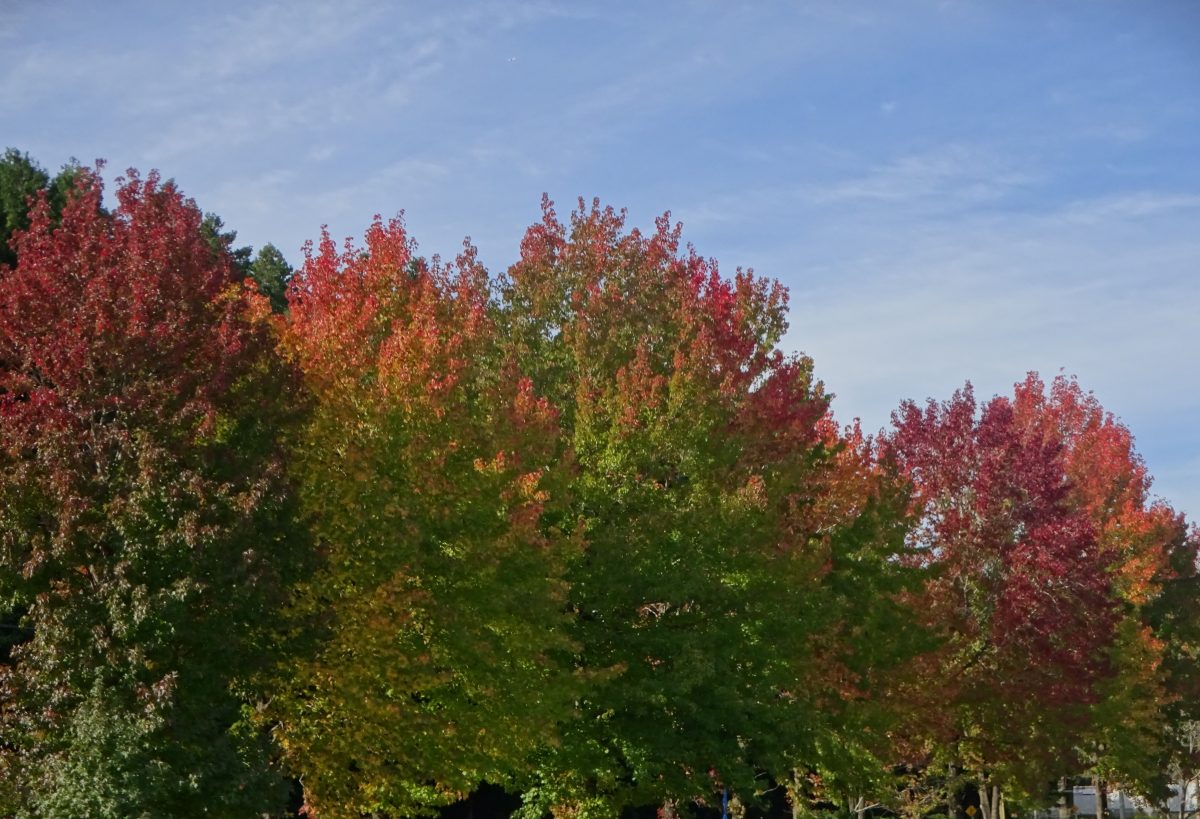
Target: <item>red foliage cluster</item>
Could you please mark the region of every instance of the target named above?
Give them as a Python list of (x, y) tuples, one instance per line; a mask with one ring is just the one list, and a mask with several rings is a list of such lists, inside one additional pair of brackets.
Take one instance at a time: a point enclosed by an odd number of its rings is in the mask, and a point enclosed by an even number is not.
[(50, 540), (35, 539), (19, 562), (28, 576), (53, 555), (60, 570), (64, 559), (87, 564), (87, 554), (69, 554), (69, 544), (84, 508), (119, 499), (105, 497), (112, 470), (121, 468), (122, 453), (138, 447), (137, 436), (153, 433), (157, 444), (180, 454), (215, 434), (221, 415), (241, 398), (237, 384), (273, 346), (266, 328), (249, 323), (248, 296), (234, 282), (228, 257), (213, 254), (200, 232), (200, 211), (154, 173), (143, 180), (132, 170), (117, 192), (117, 207), (110, 215), (101, 208), (102, 186), (97, 172), (80, 170), (74, 194), (64, 207), (61, 226), (54, 228), (45, 196), (33, 206), (30, 230), (16, 237), (20, 266), (0, 273), (0, 408), (4, 420), (2, 442), (16, 470), (48, 470), (43, 483), (54, 492), (63, 510)]
[(925, 674), (946, 704), (938, 713), (945, 721), (943, 739), (968, 745), (986, 767), (1006, 761), (1020, 766), (1020, 754), (1069, 755), (1086, 706), (1098, 698), (1100, 684), (1113, 673), (1109, 654), (1119, 613), (1108, 570), (1114, 559), (1113, 549), (1099, 538), (1097, 527), (1072, 494), (1067, 442), (1058, 430), (1026, 411), (1025, 403), (997, 396), (978, 410), (970, 385), (943, 404), (932, 401), (923, 409), (909, 401), (894, 416), (895, 429), (883, 444), (883, 455), (912, 486), (912, 506), (917, 525), (910, 536), (919, 556), (932, 573), (916, 606), (929, 626), (948, 636), (940, 663)]

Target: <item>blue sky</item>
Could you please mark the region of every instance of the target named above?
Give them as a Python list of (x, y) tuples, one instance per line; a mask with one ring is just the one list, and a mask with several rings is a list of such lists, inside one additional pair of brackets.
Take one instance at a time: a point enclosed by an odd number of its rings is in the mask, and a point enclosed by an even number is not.
[(903, 0), (884, 2), (440, 2), (0, 2), (0, 139), (54, 169), (69, 157), (108, 159), (109, 170), (158, 168), (256, 247), (272, 241), (294, 262), (324, 222), (336, 236), (360, 235), (373, 214), (402, 210), (424, 253), (452, 255), (468, 233), (495, 272), (509, 265), (545, 190), (566, 210), (578, 195), (626, 208), (637, 226), (670, 209), (700, 253), (780, 279), (791, 288), (791, 328), (784, 347), (812, 354), (841, 417), (878, 430), (902, 398), (946, 397), (969, 378), (982, 396), (1008, 391), (1029, 370), (1072, 373), (1131, 427), (1156, 479), (1156, 492), (1196, 519), (1200, 512), (1200, 2), (990, 2)]

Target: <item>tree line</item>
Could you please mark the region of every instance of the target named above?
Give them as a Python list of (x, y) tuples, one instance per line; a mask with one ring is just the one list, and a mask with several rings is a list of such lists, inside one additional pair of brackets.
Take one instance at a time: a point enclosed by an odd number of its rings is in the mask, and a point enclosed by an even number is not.
[(126, 172), (107, 207), (99, 169), (70, 164), (55, 178), (11, 148), (0, 167), (0, 551), (0, 814), (21, 817), (284, 816), (290, 800), (315, 817), (410, 817), (456, 802), (486, 783), (521, 796), (521, 817), (608, 817), (649, 805), (665, 817), (724, 808), (736, 814), (782, 797), (795, 817), (887, 811), (900, 817), (962, 816), (967, 803), (994, 819), (1047, 804), (1067, 777), (1164, 800), (1168, 784), (1195, 781), (1200, 693), (1199, 535), (1180, 514), (1155, 497), (1130, 432), (1073, 379), (1029, 376), (1008, 395), (978, 401), (969, 384), (945, 400), (902, 404), (877, 436), (836, 423), (810, 358), (781, 352), (788, 294), (776, 281), (699, 256), (665, 214), (648, 231), (626, 228), (624, 213), (584, 201), (563, 221), (547, 198), (507, 272), (486, 271), (468, 242), (453, 260), (422, 256), (400, 220), (375, 218), (360, 243), (321, 235), (294, 272), (276, 248), (236, 248), (236, 235), (155, 173)]

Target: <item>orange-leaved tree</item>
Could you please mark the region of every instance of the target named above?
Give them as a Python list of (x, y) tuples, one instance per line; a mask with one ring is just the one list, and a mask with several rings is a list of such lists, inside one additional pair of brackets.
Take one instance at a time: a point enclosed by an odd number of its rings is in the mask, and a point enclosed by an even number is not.
[(558, 415), (501, 353), (486, 274), (469, 247), (451, 264), (419, 258), (400, 220), (374, 220), (361, 247), (348, 241), (340, 251), (326, 233), (291, 281), (285, 343), (314, 399), (313, 417), (295, 447), (303, 513), (322, 557), (323, 567), (299, 591), (298, 611), (319, 632), (315, 655), (304, 661), (272, 710), (286, 755), (303, 780), (307, 807), (329, 817), (407, 813), (458, 799), (482, 781), (507, 782), (522, 771), (527, 754), (552, 738), (552, 728), (570, 702), (571, 678), (554, 656), (566, 648), (564, 566), (575, 548), (561, 521), (564, 483), (571, 462), (558, 444)]
[(1065, 469), (1069, 484), (1068, 502), (1090, 518), (1103, 549), (1095, 558), (1104, 560), (1098, 567), (1109, 575), (1120, 610), (1116, 639), (1105, 655), (1116, 673), (1103, 683), (1081, 746), (1102, 805), (1109, 781), (1148, 796), (1163, 797), (1172, 755), (1179, 751), (1177, 727), (1197, 714), (1194, 695), (1189, 689), (1196, 674), (1195, 658), (1188, 652), (1200, 615), (1195, 606), (1179, 603), (1196, 593), (1196, 549), (1182, 516), (1150, 495), (1151, 476), (1137, 452), (1129, 429), (1104, 410), (1094, 395), (1083, 391), (1076, 380), (1059, 375), (1048, 388), (1033, 372), (1016, 387), (1014, 406), (1020, 424), (1037, 434), (1062, 442)]

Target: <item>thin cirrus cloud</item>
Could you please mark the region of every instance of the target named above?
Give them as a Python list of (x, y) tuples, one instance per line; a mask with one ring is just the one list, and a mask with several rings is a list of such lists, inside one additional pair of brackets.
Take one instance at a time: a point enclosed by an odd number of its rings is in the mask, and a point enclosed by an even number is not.
[[(677, 211), (686, 224), (737, 248), (733, 256), (791, 284), (791, 331), (784, 345), (814, 355), (818, 374), (837, 395), (834, 407), (840, 418), (860, 417), (869, 431), (883, 427), (901, 399), (946, 396), (970, 379), (981, 396), (1007, 392), (1032, 369), (1049, 378), (1061, 371), (1075, 375), (1131, 426), (1157, 479), (1156, 491), (1186, 511), (1200, 508), (1200, 481), (1193, 467), (1200, 442), (1192, 421), (1200, 411), (1200, 395), (1178, 378), (1193, 369), (1200, 331), (1193, 318), (1200, 301), (1200, 233), (1200, 196), (1185, 173), (1161, 180), (1142, 173), (1131, 188), (1125, 184), (1087, 187), (1063, 184), (1064, 162), (1029, 150), (1022, 140), (994, 139), (969, 143), (957, 140), (896, 156), (867, 168), (707, 196)], [(781, 242), (737, 241), (773, 219)], [(842, 154), (828, 150), (823, 166), (840, 165)], [(1092, 140), (1094, 132), (1066, 136), (1066, 140)]]
[(880, 203), (913, 204), (934, 202), (942, 207), (955, 207), (1000, 199), (1012, 189), (1035, 181), (1034, 177), (1009, 166), (987, 152), (974, 150), (959, 144), (948, 144), (919, 154), (902, 156), (862, 176), (844, 180), (803, 192), (801, 196), (816, 205), (841, 202), (875, 201)]
[(838, 414), (861, 416), (869, 430), (885, 425), (890, 412), (902, 398), (945, 397), (969, 378), (982, 396), (1005, 392), (1028, 371), (1035, 368), (1048, 378), (1061, 370), (1076, 375), (1131, 426), (1158, 481), (1156, 490), (1185, 510), (1200, 508), (1200, 481), (1189, 467), (1200, 444), (1192, 421), (1200, 411), (1197, 391), (1179, 383), (1179, 374), (1191, 371), (1200, 343), (1200, 327), (1193, 318), (1200, 301), (1200, 278), (1195, 275), (1200, 243), (1194, 229), (1200, 210), (1196, 196), (1141, 194), (1073, 202), (1039, 213), (944, 216), (937, 225), (916, 216), (910, 221), (897, 217), (855, 238), (872, 252), (864, 253), (848, 242), (798, 251), (844, 259), (851, 274), (831, 286), (793, 289), (793, 332), (788, 341), (815, 356), (818, 370), (838, 394)]

